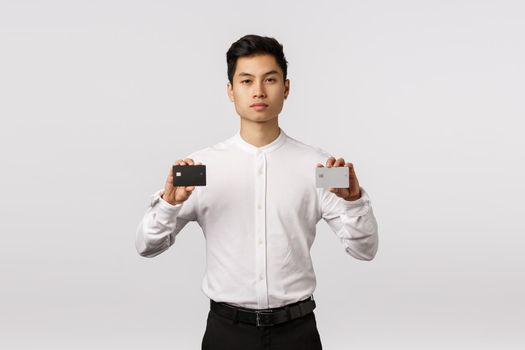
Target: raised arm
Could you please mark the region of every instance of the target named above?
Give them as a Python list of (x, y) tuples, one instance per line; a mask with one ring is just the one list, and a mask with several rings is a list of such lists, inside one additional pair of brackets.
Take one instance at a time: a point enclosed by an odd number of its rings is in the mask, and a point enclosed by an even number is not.
[[(340, 239), (347, 253), (360, 260), (371, 260), (375, 257), (378, 247), (378, 229), (377, 222), (374, 216), (369, 196), (367, 192), (360, 186), (352, 163), (345, 163), (344, 158), (336, 159), (330, 155), (326, 161), (326, 167), (332, 167), (345, 166), (349, 167), (349, 182), (348, 187), (340, 188), (331, 188), (327, 190), (323, 188), (317, 189), (321, 207), (322, 217), (328, 224), (332, 230)], [(323, 164), (318, 163), (316, 167), (323, 167)]]
[(322, 217), (327, 223), (331, 229), (339, 238), (346, 252), (357, 259), (364, 260), (372, 260), (375, 256), (378, 249), (378, 226), (372, 208), (368, 194), (363, 187), (360, 187), (362, 197), (354, 201), (347, 201), (324, 189), (318, 189), (320, 198), (321, 205)]
[[(153, 194), (150, 204), (136, 231), (135, 244), (137, 252), (142, 256), (147, 257), (153, 257), (167, 250), (174, 242), (176, 236), (188, 222), (197, 220), (197, 211), (198, 201), (197, 194), (192, 195), (195, 186), (173, 186), (173, 177), (171, 165), (164, 189), (158, 191)], [(191, 166), (195, 164), (190, 157), (183, 160), (179, 160), (174, 164)]]

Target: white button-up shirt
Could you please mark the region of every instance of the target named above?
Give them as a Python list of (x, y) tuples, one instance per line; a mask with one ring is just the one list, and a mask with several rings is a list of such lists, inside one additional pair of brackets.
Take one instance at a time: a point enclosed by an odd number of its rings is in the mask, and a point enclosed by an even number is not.
[(339, 239), (346, 252), (357, 259), (370, 261), (375, 256), (378, 246), (377, 224), (367, 192), (361, 187), (361, 198), (354, 201), (347, 201), (326, 190), (315, 186), (315, 163), (325, 164), (330, 154), (321, 149), (307, 145), (289, 136), (281, 129), (278, 138), (263, 147), (256, 147), (246, 142), (238, 132), (232, 137), (213, 146), (194, 152), (186, 157), (206, 165), (207, 186), (198, 186), (184, 203), (172, 205), (162, 199), (163, 189), (156, 192), (136, 232), (136, 249), (141, 256), (154, 257), (169, 248), (175, 241), (177, 235), (189, 221), (196, 221), (202, 229), (206, 242), (206, 269), (202, 284), (202, 291), (210, 299), (252, 309), (274, 308), (305, 299), (312, 295), (316, 286), (316, 280), (309, 251), (315, 239), (316, 225), (322, 217)]

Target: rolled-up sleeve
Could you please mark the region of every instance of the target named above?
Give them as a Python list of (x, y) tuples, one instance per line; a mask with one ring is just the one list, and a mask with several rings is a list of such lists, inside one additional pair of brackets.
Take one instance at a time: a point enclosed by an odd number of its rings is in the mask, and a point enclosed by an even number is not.
[(341, 198), (326, 189), (318, 189), (320, 198), (321, 210), (322, 217), (340, 240), (346, 252), (357, 259), (362, 260), (372, 260), (376, 255), (378, 248), (378, 227), (376, 219), (373, 213), (371, 202), (368, 193), (361, 186), (361, 198), (354, 201), (348, 201)]
[(150, 204), (138, 226), (136, 232), (135, 246), (137, 251), (141, 256), (148, 257), (153, 257), (167, 250), (174, 242), (177, 235), (189, 221), (197, 221), (197, 191), (194, 191), (185, 202), (173, 206), (161, 198), (164, 190), (159, 190), (152, 195)]

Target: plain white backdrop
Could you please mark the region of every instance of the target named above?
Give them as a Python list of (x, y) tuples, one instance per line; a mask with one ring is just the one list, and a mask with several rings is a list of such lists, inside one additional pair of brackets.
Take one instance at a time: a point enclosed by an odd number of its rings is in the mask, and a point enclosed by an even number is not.
[(162, 187), (172, 161), (232, 136), (239, 128), (239, 118), (226, 94), (226, 50), (245, 33), (272, 36), (282, 43), (289, 63), (290, 93), (280, 117), (280, 126), (291, 136), (353, 162), (361, 185), (369, 192), (379, 227), (380, 248), (374, 261), (364, 262), (348, 256), (326, 223), (321, 220), (312, 252), (318, 280), (316, 293), (318, 326), (325, 349), (523, 349), (525, 323), (524, 122), (525, 5), (519, 1), (244, 1), (46, 1), (0, 0), (0, 236), (0, 349), (200, 349), (209, 304), (199, 288), (205, 267), (204, 240), (200, 226), (190, 222), (170, 249), (152, 260), (138, 256), (134, 246), (135, 230), (146, 209), (151, 194)]

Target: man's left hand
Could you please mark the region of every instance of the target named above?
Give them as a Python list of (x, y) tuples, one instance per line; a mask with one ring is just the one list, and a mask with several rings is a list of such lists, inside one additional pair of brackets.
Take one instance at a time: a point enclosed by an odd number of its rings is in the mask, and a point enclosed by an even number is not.
[[(336, 161), (336, 158), (332, 156), (326, 162), (326, 167), (331, 168), (329, 167), (335, 166), (333, 167), (345, 166), (349, 167), (349, 188), (329, 188), (328, 190), (333, 193), (342, 198), (348, 201), (353, 201), (357, 200), (361, 197), (361, 193), (359, 183), (352, 163), (345, 163), (345, 159), (339, 157)], [(316, 167), (323, 167), (323, 164), (317, 163)]]

